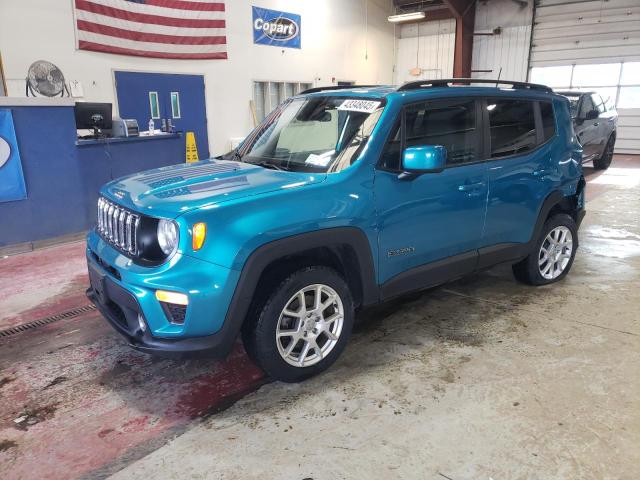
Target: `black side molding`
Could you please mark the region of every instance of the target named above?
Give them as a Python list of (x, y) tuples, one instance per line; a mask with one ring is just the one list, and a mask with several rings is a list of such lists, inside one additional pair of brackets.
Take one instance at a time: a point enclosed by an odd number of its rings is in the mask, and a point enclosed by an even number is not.
[(472, 251), (467, 252), (416, 267), (401, 273), (390, 279), (381, 286), (381, 300), (385, 301), (409, 292), (423, 289), (433, 287), (463, 276), (474, 271), (478, 260), (478, 253), (476, 249)]

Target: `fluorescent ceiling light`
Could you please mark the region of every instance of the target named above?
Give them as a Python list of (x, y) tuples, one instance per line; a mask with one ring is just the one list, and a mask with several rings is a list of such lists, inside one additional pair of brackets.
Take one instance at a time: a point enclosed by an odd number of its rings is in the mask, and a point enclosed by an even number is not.
[(405, 14), (401, 14), (388, 16), (388, 21), (394, 23), (416, 20), (424, 19), (426, 16), (425, 12), (421, 11), (419, 12), (414, 12)]

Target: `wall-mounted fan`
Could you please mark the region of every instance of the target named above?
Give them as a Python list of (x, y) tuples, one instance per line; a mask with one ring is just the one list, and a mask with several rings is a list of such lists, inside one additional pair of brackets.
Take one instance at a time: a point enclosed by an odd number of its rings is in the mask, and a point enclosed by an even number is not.
[(35, 96), (39, 95), (47, 97), (64, 96), (66, 91), (67, 96), (70, 96), (63, 73), (57, 66), (50, 62), (43, 60), (38, 60), (29, 67), (26, 79), (26, 95), (29, 96), (29, 94)]

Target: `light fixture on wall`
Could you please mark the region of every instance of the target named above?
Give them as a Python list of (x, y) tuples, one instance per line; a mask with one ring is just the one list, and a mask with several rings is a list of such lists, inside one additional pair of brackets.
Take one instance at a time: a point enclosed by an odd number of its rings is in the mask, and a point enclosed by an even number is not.
[(388, 21), (393, 23), (397, 23), (411, 21), (424, 19), (426, 16), (425, 12), (421, 11), (409, 13), (404, 14), (400, 14), (388, 16)]

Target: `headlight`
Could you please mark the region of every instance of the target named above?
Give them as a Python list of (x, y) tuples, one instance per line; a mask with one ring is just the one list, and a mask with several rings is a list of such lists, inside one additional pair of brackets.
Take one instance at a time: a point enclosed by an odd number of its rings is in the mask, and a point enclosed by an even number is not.
[(172, 220), (160, 219), (158, 223), (157, 232), (158, 243), (162, 251), (165, 255), (169, 256), (177, 249), (179, 236), (177, 225)]

